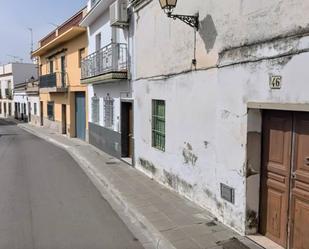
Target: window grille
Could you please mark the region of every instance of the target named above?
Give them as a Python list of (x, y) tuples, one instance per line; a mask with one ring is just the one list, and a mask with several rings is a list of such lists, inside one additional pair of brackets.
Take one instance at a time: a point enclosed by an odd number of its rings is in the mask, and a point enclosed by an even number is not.
[(152, 146), (160, 150), (165, 151), (165, 101), (163, 100), (153, 100), (152, 103)]
[(95, 123), (99, 123), (99, 116), (100, 110), (99, 99), (95, 94), (92, 98), (92, 122)]
[(114, 108), (114, 99), (109, 96), (109, 94), (105, 97), (104, 98), (104, 117), (105, 127), (110, 128), (112, 127), (114, 122), (113, 118)]

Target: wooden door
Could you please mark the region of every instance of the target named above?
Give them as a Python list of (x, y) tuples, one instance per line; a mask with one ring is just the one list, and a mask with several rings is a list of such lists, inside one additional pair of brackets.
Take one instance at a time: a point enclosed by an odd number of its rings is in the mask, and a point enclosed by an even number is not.
[(261, 189), (260, 232), (264, 235), (285, 248), (287, 244), (288, 206), (289, 208), (289, 191), (290, 171), (291, 157), (292, 135), (292, 121), (293, 113), (287, 112), (268, 111), (264, 112), (263, 123), (263, 161), (262, 170)]
[(130, 102), (122, 102), (121, 105), (121, 156), (124, 158), (132, 158), (133, 156), (133, 104)]
[(128, 121), (128, 127), (129, 135), (128, 133), (129, 145), (128, 150), (129, 154), (128, 152), (130, 158), (134, 157), (133, 156), (133, 112), (132, 103), (130, 103), (128, 113), (129, 111), (128, 116), (129, 116)]
[(290, 225), (290, 248), (295, 249), (309, 249), (309, 113), (294, 113), (294, 130), (295, 134), (293, 156), (294, 154), (293, 163), (293, 167), (291, 179), (291, 184)]

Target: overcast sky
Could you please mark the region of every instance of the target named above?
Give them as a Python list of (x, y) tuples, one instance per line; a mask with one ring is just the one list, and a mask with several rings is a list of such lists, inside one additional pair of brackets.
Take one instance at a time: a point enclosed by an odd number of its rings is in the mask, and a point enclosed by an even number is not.
[(30, 62), (30, 56), (31, 38), (29, 28), (33, 29), (35, 49), (37, 46), (37, 42), (44, 36), (56, 28), (52, 24), (60, 24), (87, 4), (87, 0), (0, 0), (0, 65), (14, 60), (9, 55), (21, 57), (26, 62)]

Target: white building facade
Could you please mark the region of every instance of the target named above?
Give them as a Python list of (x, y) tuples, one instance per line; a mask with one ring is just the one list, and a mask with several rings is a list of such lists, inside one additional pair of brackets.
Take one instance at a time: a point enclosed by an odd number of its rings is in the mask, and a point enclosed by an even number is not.
[[(133, 101), (131, 91), (129, 64), (129, 48), (131, 40), (127, 15), (127, 5), (126, 1), (104, 0), (88, 2), (88, 13), (80, 25), (87, 27), (89, 44), (88, 51), (88, 55), (82, 62), (82, 76), (81, 82), (88, 85), (89, 128), (88, 135), (89, 142), (99, 148), (119, 158), (126, 158), (132, 162), (133, 150)], [(115, 11), (123, 14), (123, 16), (115, 15)]]
[(15, 105), (13, 99), (14, 84), (18, 84), (19, 83), (24, 82), (32, 77), (37, 77), (37, 69), (35, 64), (29, 63), (12, 63), (0, 66), (0, 87), (1, 91), (0, 102), (0, 117), (4, 118), (11, 117), (15, 117)]
[(39, 86), (39, 81), (33, 78), (23, 83), (16, 84), (14, 88), (14, 94), (13, 101), (14, 99), (15, 118), (22, 121), (31, 123), (31, 124), (39, 126), (41, 125), (40, 110)]
[(309, 219), (309, 98), (307, 61), (309, 57), (308, 19), (303, 16), (309, 9), (309, 2), (297, 0), (289, 1), (244, 1), (178, 0), (174, 14), (194, 15), (199, 12), (199, 30), (195, 33), (194, 29), (179, 20), (174, 20), (167, 17), (156, 0), (151, 1), (131, 1), (134, 13), (134, 70), (133, 79), (135, 159), (137, 168), (156, 180), (180, 193), (208, 210), (225, 224), (242, 234), (253, 234), (260, 233), (284, 248), (309, 248), (306, 232)]

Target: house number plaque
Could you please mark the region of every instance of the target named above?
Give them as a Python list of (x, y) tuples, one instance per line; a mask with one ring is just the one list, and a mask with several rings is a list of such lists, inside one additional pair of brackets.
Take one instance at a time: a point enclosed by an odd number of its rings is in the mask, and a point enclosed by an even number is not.
[(276, 76), (272, 75), (271, 77), (270, 75), (270, 82), (269, 82), (271, 90), (272, 89), (281, 89), (282, 76)]

